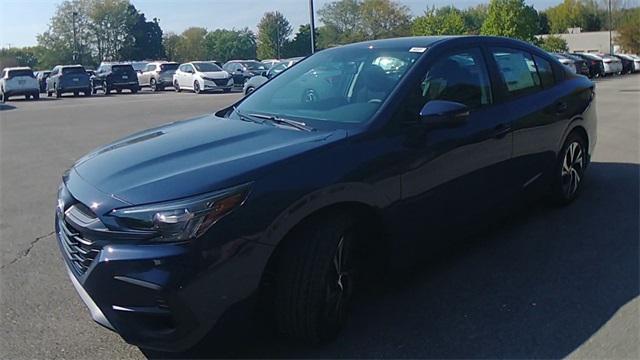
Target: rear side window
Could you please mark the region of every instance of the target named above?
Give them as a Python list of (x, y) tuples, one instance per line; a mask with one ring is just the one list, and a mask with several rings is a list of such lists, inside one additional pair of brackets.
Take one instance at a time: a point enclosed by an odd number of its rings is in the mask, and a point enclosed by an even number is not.
[(536, 66), (530, 54), (526, 52), (514, 49), (504, 48), (492, 48), (491, 52), (498, 66), (500, 74), (505, 84), (510, 95), (517, 96), (523, 95), (535, 92), (541, 88), (540, 83), (540, 79), (537, 73)]
[(152, 71), (156, 70), (156, 65), (154, 64), (149, 64), (146, 69), (146, 71)]
[(171, 63), (167, 64), (161, 64), (160, 67), (161, 71), (166, 71), (177, 70), (179, 65), (174, 63)]
[(555, 80), (553, 70), (550, 62), (538, 56), (534, 55), (534, 59), (538, 72), (543, 88), (550, 88), (555, 84)]

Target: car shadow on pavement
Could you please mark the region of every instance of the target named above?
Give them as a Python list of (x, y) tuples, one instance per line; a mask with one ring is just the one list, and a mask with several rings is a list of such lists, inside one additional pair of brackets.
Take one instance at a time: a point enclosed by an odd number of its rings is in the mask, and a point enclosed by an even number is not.
[[(639, 197), (640, 167), (636, 164), (612, 163), (592, 163), (580, 198), (565, 208), (550, 208), (537, 199), (529, 201), (499, 226), (454, 246), (425, 263), (415, 274), (392, 276), (376, 293), (363, 295), (356, 302), (352, 316), (344, 332), (330, 344), (312, 347), (294, 344), (277, 338), (274, 331), (266, 325), (240, 321), (232, 324), (194, 352), (172, 356), (196, 358), (229, 357), (258, 358), (560, 358), (568, 355), (591, 337), (624, 305), (639, 295)], [(172, 355), (145, 351), (145, 355), (155, 358)]]
[(4, 103), (0, 103), (0, 111), (11, 110), (15, 109), (15, 106), (9, 105)]

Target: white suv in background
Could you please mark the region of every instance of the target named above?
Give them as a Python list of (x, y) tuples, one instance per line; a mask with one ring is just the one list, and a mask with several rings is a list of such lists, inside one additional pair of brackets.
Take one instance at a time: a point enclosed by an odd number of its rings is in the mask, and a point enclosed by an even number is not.
[(197, 94), (207, 91), (220, 90), (224, 91), (225, 93), (230, 92), (234, 84), (232, 76), (213, 62), (200, 61), (181, 64), (173, 77), (173, 83), (174, 89), (178, 92), (186, 89), (194, 91)]
[(4, 102), (11, 96), (17, 96), (24, 95), (26, 100), (31, 97), (36, 100), (39, 99), (40, 88), (37, 79), (36, 79), (32, 69), (28, 67), (11, 67), (3, 69), (0, 81), (0, 101)]

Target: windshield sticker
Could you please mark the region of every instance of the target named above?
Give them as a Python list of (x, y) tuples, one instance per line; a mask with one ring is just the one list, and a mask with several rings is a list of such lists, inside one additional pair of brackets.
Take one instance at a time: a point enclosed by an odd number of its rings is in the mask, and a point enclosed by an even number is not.
[(415, 53), (422, 53), (426, 51), (428, 49), (425, 47), (413, 47), (408, 51)]

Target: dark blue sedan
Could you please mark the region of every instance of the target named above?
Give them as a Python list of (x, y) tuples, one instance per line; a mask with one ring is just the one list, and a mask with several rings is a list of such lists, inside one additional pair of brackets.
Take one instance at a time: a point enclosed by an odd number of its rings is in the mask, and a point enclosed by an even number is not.
[(315, 344), (335, 338), (347, 318), (351, 297), (358, 284), (385, 271), (404, 267), (450, 243), (459, 234), (471, 232), (510, 207), (526, 192), (544, 196), (559, 206), (572, 202), (579, 194), (596, 140), (595, 85), (586, 78), (569, 73), (557, 60), (534, 46), (512, 39), (488, 37), (419, 37), (365, 42), (324, 50), (298, 63), (235, 104), (216, 113), (134, 134), (84, 156), (65, 174), (59, 192), (55, 224), (58, 240), (71, 280), (97, 322), (119, 333), (128, 342), (146, 348), (180, 352), (198, 343), (234, 305), (259, 298), (281, 334)]

